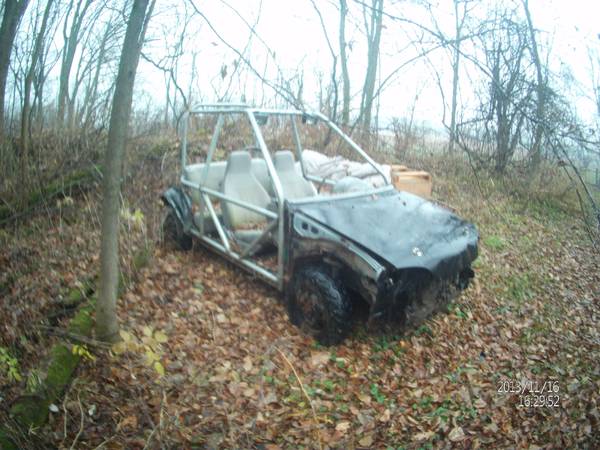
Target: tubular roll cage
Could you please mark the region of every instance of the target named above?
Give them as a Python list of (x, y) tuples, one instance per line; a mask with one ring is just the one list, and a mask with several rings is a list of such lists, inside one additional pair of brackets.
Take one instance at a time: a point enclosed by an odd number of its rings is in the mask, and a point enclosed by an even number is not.
[[(205, 207), (220, 237), (220, 242), (204, 232), (203, 220), (199, 230), (192, 226), (190, 232), (207, 245), (225, 256), (231, 261), (256, 274), (278, 289), (284, 290), (284, 258), (285, 246), (284, 221), (279, 219), (284, 218), (284, 196), (282, 186), (260, 128), (258, 118), (273, 116), (288, 116), (291, 124), (296, 157), (305, 179), (322, 184), (335, 185), (333, 181), (308, 174), (302, 156), (302, 146), (298, 130), (296, 119), (322, 121), (367, 162), (371, 165), (384, 180), (385, 186), (377, 189), (340, 195), (334, 198), (345, 198), (358, 197), (386, 191), (393, 189), (389, 181), (378, 165), (349, 137), (335, 124), (319, 112), (309, 112), (287, 109), (288, 110), (256, 108), (243, 104), (202, 104), (186, 111), (182, 116), (181, 181), (183, 185), (200, 193), (200, 217), (205, 218)], [(277, 204), (276, 212), (242, 201), (206, 187), (205, 184), (223, 126), (226, 115), (245, 115), (248, 119), (255, 137), (256, 145), (264, 159)], [(239, 253), (232, 249), (227, 235), (211, 202), (211, 198), (230, 203), (262, 215), (272, 220), (259, 237), (253, 240), (246, 249)], [(199, 184), (185, 178), (188, 157), (187, 150), (188, 129), (190, 116), (217, 115), (217, 122), (210, 143)], [(277, 271), (272, 272), (248, 258), (263, 240), (277, 227)], [(292, 201), (296, 204), (307, 202), (330, 201), (332, 196), (319, 199), (312, 198)]]

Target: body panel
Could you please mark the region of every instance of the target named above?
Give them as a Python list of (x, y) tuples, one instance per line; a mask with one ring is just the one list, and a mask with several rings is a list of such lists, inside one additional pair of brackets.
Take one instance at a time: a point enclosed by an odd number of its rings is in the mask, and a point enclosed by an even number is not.
[(296, 207), (298, 211), (335, 231), (344, 237), (384, 260), (395, 269), (410, 268), (423, 268), (442, 278), (446, 278), (468, 266), (477, 256), (477, 248), (478, 234), (474, 225), (461, 219), (449, 211), (429, 201), (405, 192), (390, 191), (377, 194), (372, 194), (351, 198), (305, 203)]

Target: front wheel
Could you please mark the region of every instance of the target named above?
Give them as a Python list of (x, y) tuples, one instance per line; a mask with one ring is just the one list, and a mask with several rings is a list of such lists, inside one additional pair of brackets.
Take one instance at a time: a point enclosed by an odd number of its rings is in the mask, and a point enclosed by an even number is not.
[(161, 226), (162, 237), (163, 243), (174, 245), (177, 249), (186, 251), (191, 249), (193, 244), (191, 235), (185, 233), (183, 226), (172, 207), (168, 207)]
[(351, 303), (347, 293), (342, 283), (331, 275), (325, 266), (319, 265), (312, 265), (301, 268), (294, 276), (288, 296), (288, 312), (291, 322), (316, 339), (322, 345), (335, 345), (341, 343), (349, 333), (351, 325)]

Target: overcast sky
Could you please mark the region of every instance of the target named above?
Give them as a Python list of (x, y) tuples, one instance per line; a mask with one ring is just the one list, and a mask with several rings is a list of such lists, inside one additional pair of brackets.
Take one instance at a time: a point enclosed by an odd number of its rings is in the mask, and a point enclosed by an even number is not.
[[(257, 22), (249, 53), (252, 64), (260, 71), (266, 70), (267, 78), (275, 79), (277, 66), (287, 78), (302, 71), (304, 79), (304, 97), (307, 104), (316, 108), (319, 72), (324, 73), (325, 81), (331, 70), (331, 58), (318, 17), (310, 0), (226, 0), (195, 0), (198, 6), (225, 41), (241, 51), (245, 48), (251, 35), (248, 27), (236, 12), (251, 25)], [(588, 118), (593, 112), (593, 103), (584, 96), (590, 93), (589, 47), (600, 48), (599, 32), (600, 2), (580, 0), (529, 0), (535, 26), (540, 30), (539, 41), (552, 49), (550, 64), (553, 73), (560, 74), (570, 71), (576, 81), (563, 86), (569, 96), (580, 97), (576, 104), (581, 115)], [(430, 55), (430, 59), (411, 64), (397, 74), (381, 96), (381, 121), (398, 116), (408, 116), (414, 104), (415, 117), (437, 127), (441, 125), (443, 107), (439, 89), (432, 74), (432, 66), (438, 71), (446, 88), (450, 81), (450, 61), (447, 52), (441, 50)], [(230, 86), (229, 75), (233, 72), (236, 55), (219, 40), (205, 22), (198, 18), (188, 25), (188, 41), (184, 47), (186, 57), (182, 60), (178, 74), (179, 84), (187, 90), (191, 83), (195, 100), (214, 101)], [(381, 48), (381, 79), (417, 54), (419, 50), (409, 44), (415, 30), (385, 17)], [(366, 52), (359, 8), (349, 0), (354, 12), (347, 27), (347, 39), (351, 46), (349, 58), (353, 94), (359, 95), (365, 71)], [(150, 34), (153, 39), (145, 50), (156, 57), (163, 52), (165, 41), (175, 39), (183, 24), (176, 10), (159, 3)], [(141, 61), (138, 87), (157, 101), (164, 101), (164, 84), (162, 76), (146, 62)], [(390, 14), (403, 15), (415, 21), (430, 25), (433, 18), (415, 2), (386, 0), (385, 7)], [(322, 14), (335, 51), (338, 52), (338, 12), (335, 1), (315, 0)], [(242, 79), (234, 78), (233, 87), (240, 83), (249, 102), (261, 103), (263, 87), (257, 77), (247, 73)], [(474, 102), (474, 93), (478, 86), (477, 71), (465, 65), (460, 90), (462, 103), (467, 104)], [(433, 10), (439, 26), (452, 36), (453, 24), (452, 1), (440, 0)], [(488, 1), (475, 2), (474, 17), (484, 17)], [(196, 76), (191, 80), (191, 54), (195, 52)], [(221, 74), (225, 64), (228, 75), (222, 80)], [(233, 100), (239, 100), (240, 92), (234, 90)], [(267, 47), (273, 52), (274, 57), (267, 57)], [(358, 107), (358, 96), (353, 106)], [(267, 87), (266, 95), (272, 94)]]

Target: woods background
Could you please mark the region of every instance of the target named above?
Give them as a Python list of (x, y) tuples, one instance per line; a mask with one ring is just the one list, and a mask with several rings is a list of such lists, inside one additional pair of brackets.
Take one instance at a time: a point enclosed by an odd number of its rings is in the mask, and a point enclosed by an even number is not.
[[(342, 448), (462, 444), (524, 448), (593, 446), (598, 443), (598, 262), (600, 222), (600, 33), (550, 19), (552, 5), (568, 10), (561, 2), (446, 0), (357, 0), (285, 2), (53, 0), (3, 0), (0, 4), (0, 298), (0, 372), (3, 420), (14, 443), (34, 448), (107, 446), (173, 448), (185, 443), (211, 448), (268, 445)], [(375, 160), (427, 170), (434, 175), (434, 197), (472, 219), (483, 233), (475, 288), (465, 294), (447, 319), (436, 319), (410, 336), (367, 336), (363, 333), (338, 351), (326, 352), (288, 328), (275, 294), (207, 254), (175, 255), (160, 246), (161, 205), (158, 198), (164, 188), (178, 181), (179, 120), (187, 108), (201, 102), (243, 102), (258, 106), (321, 110), (362, 145)], [(101, 210), (113, 174), (114, 247), (120, 249), (110, 283), (123, 333), (125, 357), (119, 358), (81, 326), (95, 321), (88, 300), (95, 301), (100, 275)], [(519, 410), (493, 393), (499, 376), (558, 379), (568, 396), (558, 410)], [(82, 359), (76, 382), (41, 394), (40, 385), (54, 372), (35, 363), (63, 351), (77, 357), (69, 376)], [(123, 74), (136, 77), (131, 114), (116, 86), (120, 67), (133, 52), (140, 51), (137, 72), (132, 59)], [(14, 424), (14, 405), (42, 396), (44, 403), (32, 429)], [(144, 8), (130, 46), (124, 45), (127, 28), (135, 22), (134, 5)], [(107, 156), (121, 144), (110, 135), (121, 124), (122, 160)], [(312, 136), (316, 146), (327, 152), (328, 136)], [(197, 142), (208, 141), (209, 122), (195, 136)], [(573, 6), (582, 16), (595, 16), (583, 2)], [(153, 365), (140, 362), (150, 352)], [(466, 345), (464, 356), (451, 352)], [(185, 288), (185, 302), (176, 294)]]

